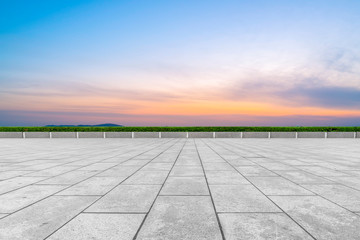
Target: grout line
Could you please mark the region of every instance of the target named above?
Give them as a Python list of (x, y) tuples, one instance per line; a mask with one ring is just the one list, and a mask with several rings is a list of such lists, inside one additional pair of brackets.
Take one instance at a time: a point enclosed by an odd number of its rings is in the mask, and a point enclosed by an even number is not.
[[(186, 140), (183, 145), (178, 154), (170, 170), (167, 175), (155, 198), (149, 209), (140, 225), (135, 234), (133, 238), (135, 240), (137, 237), (148, 216), (152, 209), (164, 186), (167, 180), (168, 179), (171, 172), (177, 161), (187, 142), (187, 140)], [(180, 142), (179, 140), (178, 142)]]
[[(71, 187), (87, 180), (105, 171), (115, 167), (121, 164), (122, 164), (122, 162), (114, 166), (99, 172), (83, 180), (70, 185), (48, 196), (30, 204), (22, 208), (17, 210), (6, 216), (6, 217), (24, 209), (48, 198), (52, 196)], [(55, 177), (71, 172), (76, 170), (78, 169), (74, 169), (64, 173), (54, 176), (47, 178), (31, 184), (24, 186), (20, 188), (14, 189), (8, 192), (0, 194), (1, 195), (29, 186), (34, 185), (39, 185), (36, 183)], [(128, 161), (151, 150), (159, 146), (157, 144), (156, 146), (131, 158), (125, 161)], [(118, 156), (123, 154), (125, 153), (121, 153), (116, 155), (114, 156)], [(102, 161), (108, 159), (113, 157), (109, 157), (102, 160)], [(131, 151), (124, 152), (127, 153), (132, 151), (134, 150), (129, 150)], [(83, 158), (79, 161), (86, 159), (87, 158)], [(145, 144), (145, 146), (148, 145), (150, 145), (149, 144)], [(150, 144), (151, 147), (151, 145), (155, 145), (154, 144)], [(165, 144), (169, 142), (169, 141), (165, 143)]]
[[(155, 159), (167, 150), (171, 148), (173, 146), (179, 141), (176, 142), (168, 147), (157, 155), (150, 161), (143, 166), (124, 179), (118, 184), (116, 185), (108, 191), (102, 196), (89, 205), (84, 209), (74, 216), (69, 220), (61, 226), (46, 237), (45, 236), (44, 240), (47, 239), (56, 232), (62, 228), (68, 223), (85, 211), (97, 202), (114, 189), (131, 177), (138, 172), (145, 166)], [(159, 145), (156, 146), (146, 151), (131, 158), (126, 161), (128, 161), (138, 156), (150, 151), (155, 148), (159, 147)], [(172, 140), (169, 140), (164, 143), (163, 142), (160, 146), (163, 146), (167, 144), (168, 143), (172, 142)], [(107, 169), (103, 171), (99, 173), (97, 174), (99, 174), (107, 170), (109, 169)], [(114, 168), (116, 166), (114, 166), (110, 168)], [(121, 163), (117, 164), (120, 165)]]
[(220, 157), (223, 159), (229, 164), (242, 176), (248, 181), (249, 181), (252, 186), (253, 186), (259, 191), (270, 201), (276, 206), (285, 214), (291, 219), (300, 227), (307, 233), (309, 234), (309, 236), (316, 240), (317, 239), (301, 225), (297, 222), (286, 212), (279, 206), (270, 198), (254, 184), (245, 176), (235, 167), (224, 158), (216, 151), (206, 143), (204, 142), (208, 147), (209, 148), (214, 152)]
[[(318, 194), (315, 192), (305, 187), (307, 185), (341, 185), (352, 189), (358, 191), (360, 191), (360, 190), (343, 184), (342, 183), (338, 183), (332, 180), (325, 177), (314, 174), (310, 172), (305, 171), (294, 166), (295, 170), (289, 170), (292, 171), (302, 171), (314, 176), (317, 177), (327, 180), (331, 181), (331, 183), (299, 183), (295, 182), (288, 178), (277, 173), (276, 171), (288, 171), (286, 170), (271, 170), (267, 168), (260, 165), (258, 165), (269, 171), (278, 175), (278, 177), (284, 178), (286, 180), (314, 194), (315, 195), (308, 195), (311, 196), (315, 196), (320, 197), (344, 209), (353, 213), (355, 213), (354, 212), (347, 208), (323, 196)], [(235, 152), (226, 148), (222, 146), (223, 148), (227, 149), (227, 150), (235, 153)]]
[(200, 155), (196, 142), (195, 138), (193, 141), (197, 152), (197, 154), (200, 160), (201, 165), (205, 179), (206, 183), (210, 196), (210, 197), (212, 204), (215, 215), (218, 225), (221, 235), (223, 240), (225, 240), (225, 237), (219, 217), (217, 213), (214, 201), (210, 188), (207, 177), (203, 164), (203, 161)]

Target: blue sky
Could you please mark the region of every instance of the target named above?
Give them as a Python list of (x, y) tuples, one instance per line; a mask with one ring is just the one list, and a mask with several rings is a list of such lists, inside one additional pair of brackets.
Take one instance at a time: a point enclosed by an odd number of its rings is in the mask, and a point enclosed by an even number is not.
[(0, 16), (0, 125), (31, 125), (93, 123), (112, 122), (128, 125), (229, 125), (249, 124), (245, 119), (250, 118), (255, 125), (273, 125), (277, 123), (266, 120), (271, 118), (282, 119), (285, 125), (360, 125), (360, 30), (360, 1), (335, 0), (319, 1), (256, 1), (226, 0), (222, 1), (7, 1), (1, 3)]

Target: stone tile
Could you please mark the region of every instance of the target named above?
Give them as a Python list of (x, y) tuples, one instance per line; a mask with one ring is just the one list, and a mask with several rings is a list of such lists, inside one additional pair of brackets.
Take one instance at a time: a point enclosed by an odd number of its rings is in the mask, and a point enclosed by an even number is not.
[(139, 213), (143, 213), (148, 212), (156, 197), (161, 187), (160, 185), (119, 185), (114, 189), (85, 211), (90, 212), (105, 212), (126, 213), (130, 213), (134, 212)]
[(25, 176), (28, 177), (32, 176), (36, 177), (52, 177), (63, 174), (64, 173), (69, 172), (71, 171), (80, 168), (77, 166), (58, 166), (52, 168), (39, 171), (33, 172), (30, 173)]
[(208, 182), (209, 185), (225, 185), (244, 184), (250, 184), (244, 177), (237, 172), (235, 171), (209, 171), (205, 173), (207, 174), (206, 175)]
[(234, 169), (231, 165), (225, 162), (218, 162), (214, 163), (214, 162), (212, 163), (204, 163), (203, 165), (205, 170), (208, 171), (233, 171)]
[(283, 163), (277, 162), (263, 162), (265, 163), (260, 163), (258, 164), (269, 170), (274, 171), (281, 171), (279, 170), (286, 171), (297, 170), (297, 169), (289, 165)]
[(96, 176), (107, 177), (119, 177), (123, 176), (127, 177), (139, 170), (141, 168), (138, 166), (129, 166), (119, 165), (119, 166), (106, 170), (96, 175)]
[(1, 195), (0, 196), (0, 213), (11, 213), (16, 211), (49, 196), (65, 188), (65, 186), (55, 185), (51, 186), (43, 185), (29, 185), (29, 186)]
[(25, 177), (19, 176), (21, 177), (17, 177), (2, 181), (0, 181), (0, 194), (1, 194), (15, 190), (20, 188), (40, 181), (44, 179), (44, 177)]
[(201, 166), (174, 166), (170, 174), (170, 176), (181, 176), (185, 177), (198, 176), (204, 176), (203, 170)]
[(146, 214), (80, 214), (63, 227), (48, 238), (50, 240), (87, 240), (91, 239), (104, 240), (132, 240), (136, 233), (145, 215)]
[(360, 178), (358, 177), (326, 177), (334, 182), (332, 182), (331, 183), (333, 184), (338, 183), (338, 184), (342, 184), (349, 187), (354, 188), (358, 190), (360, 190)]
[(10, 171), (0, 172), (0, 181), (16, 177), (24, 175), (29, 174), (29, 171), (13, 170), (15, 171)]
[(324, 178), (316, 176), (312, 174), (302, 171), (298, 170), (300, 171), (276, 171), (279, 175), (294, 182), (298, 184), (331, 184), (332, 182)]
[(207, 186), (206, 181), (204, 177), (169, 177), (160, 193), (160, 195), (209, 195), (209, 192)]
[(95, 163), (78, 169), (76, 170), (87, 171), (98, 170), (100, 171), (108, 169), (117, 165), (117, 163)]
[(278, 175), (270, 171), (263, 167), (259, 166), (237, 166), (236, 168), (239, 172), (245, 176), (278, 176)]
[(96, 174), (98, 172), (88, 171), (79, 171), (75, 170), (55, 177), (50, 178), (46, 180), (42, 181), (36, 184), (50, 184), (59, 185), (57, 184), (66, 185), (70, 185), (75, 184), (92, 176)]
[(248, 180), (261, 190), (264, 194), (269, 195), (314, 195), (313, 193), (294, 183), (281, 177), (248, 177)]
[(254, 186), (250, 185), (210, 185), (210, 190), (212, 194), (216, 208), (216, 212), (275, 212), (281, 212), (281, 210), (275, 205), (265, 196), (258, 190)]
[(299, 224), (318, 240), (341, 240), (345, 239), (350, 240), (360, 239), (360, 216), (350, 212), (318, 196), (272, 196), (271, 199), (281, 208), (287, 213)]
[(133, 184), (137, 185), (146, 184), (152, 184), (150, 185), (157, 184), (163, 184), (168, 174), (168, 171), (139, 171), (125, 181), (123, 184)]
[(0, 220), (0, 239), (23, 240), (35, 240), (44, 239), (72, 218), (74, 217), (97, 199), (97, 197), (89, 196), (52, 196), (25, 209)]
[(286, 215), (282, 213), (233, 213), (227, 214), (219, 214), (219, 218), (221, 223), (225, 238), (229, 240), (241, 239), (274, 240), (301, 240), (314, 239), (299, 226)]
[(137, 239), (171, 240), (186, 239), (206, 240), (210, 239), (214, 240), (218, 240), (222, 239), (215, 213), (213, 209), (210, 197), (206, 196), (159, 196), (148, 216), (138, 235)]
[(118, 184), (119, 184), (127, 177), (98, 177), (96, 176), (79, 183), (56, 194), (59, 195), (103, 195), (105, 194)]
[(360, 191), (341, 185), (330, 185), (326, 184), (324, 185), (307, 185), (306, 188), (325, 198), (338, 204), (350, 210), (351, 211), (360, 212)]
[(148, 164), (141, 169), (143, 171), (170, 171), (173, 165), (173, 163), (162, 163), (152, 162)]
[(320, 166), (299, 166), (298, 168), (302, 170), (313, 174), (319, 176), (323, 177), (332, 176), (350, 176), (349, 174), (339, 171)]

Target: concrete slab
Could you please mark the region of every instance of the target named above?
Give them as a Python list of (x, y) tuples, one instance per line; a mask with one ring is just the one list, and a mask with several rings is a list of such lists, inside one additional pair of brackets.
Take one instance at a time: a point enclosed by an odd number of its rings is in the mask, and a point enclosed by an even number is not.
[(125, 178), (126, 177), (96, 177), (96, 176), (89, 179), (85, 180), (58, 193), (56, 194), (59, 195), (104, 195), (114, 187), (122, 182)]
[(170, 176), (189, 177), (197, 177), (204, 176), (204, 174), (201, 166), (185, 166), (178, 165), (174, 166), (170, 174)]
[(360, 216), (350, 212), (318, 196), (272, 196), (271, 199), (293, 219), (318, 240), (338, 239), (340, 240), (344, 239), (351, 240), (360, 239), (360, 234), (359, 230), (360, 226)]
[(256, 176), (260, 177), (260, 176), (264, 177), (271, 176), (278, 176), (277, 174), (261, 166), (237, 166), (236, 169), (243, 175), (247, 177), (248, 176)]
[(97, 199), (97, 197), (89, 196), (53, 196), (20, 211), (6, 217), (0, 220), (0, 239), (23, 240), (25, 239), (32, 240), (44, 239), (55, 231), (68, 221), (74, 217)]
[(325, 184), (321, 185), (307, 185), (306, 188), (315, 193), (331, 201), (336, 203), (341, 206), (355, 212), (360, 212), (360, 191), (354, 189), (346, 186), (340, 185), (336, 185)]
[(160, 195), (209, 195), (209, 193), (205, 178), (203, 177), (169, 177), (165, 183), (163, 188), (160, 193)]
[(243, 138), (269, 138), (269, 133), (267, 132), (243, 132)]
[(307, 240), (314, 239), (299, 226), (286, 215), (282, 213), (239, 213), (237, 214), (233, 213), (229, 214), (221, 213), (219, 217), (224, 233), (225, 239), (242, 239), (273, 240), (283, 239), (290, 240)]
[(226, 185), (245, 184), (250, 184), (246, 179), (237, 172), (235, 171), (210, 171), (206, 172), (206, 175), (209, 185)]
[[(137, 239), (217, 239), (219, 229), (216, 214), (220, 220), (225, 239), (277, 239), (307, 239), (308, 235), (303, 235), (302, 227), (317, 239), (360, 239), (355, 230), (359, 230), (360, 152), (358, 139), (301, 139), (275, 139), (190, 139), (168, 140), (156, 138), (146, 139), (31, 139), (0, 139), (0, 207), (0, 239), (44, 239), (48, 238), (72, 239), (107, 238), (126, 236), (132, 237), (138, 231)], [(147, 213), (147, 217), (132, 225), (132, 219), (122, 220), (120, 216), (130, 215), (143, 216)], [(205, 194), (208, 182), (212, 192), (212, 196)], [(306, 193), (299, 189), (307, 189), (313, 195), (301, 195)], [(79, 218), (87, 214), (95, 217)], [(173, 196), (160, 194), (182, 194)], [(283, 194), (297, 194), (290, 197)], [(12, 212), (7, 214), (1, 211)]]
[(132, 132), (105, 132), (105, 138), (132, 138)]
[(21, 132), (0, 132), (0, 138), (23, 138), (23, 133)]
[(155, 199), (157, 195), (160, 190), (161, 186), (157, 185), (119, 185), (109, 193), (102, 198), (89, 208), (85, 212), (97, 212), (130, 213), (144, 213), (148, 212)]
[(134, 132), (134, 138), (159, 138), (159, 132)]
[(78, 132), (78, 137), (81, 138), (104, 138), (104, 133), (102, 132)]
[(313, 193), (298, 185), (288, 180), (281, 177), (248, 177), (248, 180), (252, 183), (258, 188), (266, 195), (314, 195)]
[(296, 138), (296, 132), (270, 132), (270, 138)]
[(50, 133), (48, 132), (25, 132), (24, 134), (25, 138), (50, 138)]
[(298, 184), (330, 184), (333, 183), (329, 180), (325, 178), (317, 176), (307, 172), (303, 171), (296, 171), (290, 170), (292, 171), (276, 171), (279, 175), (285, 178)]
[(19, 176), (21, 177), (17, 177), (9, 179), (2, 181), (0, 181), (0, 194), (2, 194), (21, 188), (40, 181), (44, 180), (47, 177), (27, 177)]
[(76, 132), (52, 132), (51, 135), (52, 138), (77, 138), (77, 136)]
[(323, 132), (298, 132), (298, 138), (325, 138), (325, 134), (327, 133)]
[(327, 138), (354, 138), (354, 132), (328, 132), (327, 134)]
[(241, 138), (242, 134), (241, 132), (215, 132), (215, 138)]
[(80, 214), (63, 227), (48, 238), (50, 240), (87, 240), (91, 239), (104, 240), (129, 240), (133, 239), (145, 215), (146, 214)]
[(98, 172), (94, 171), (81, 171), (75, 170), (77, 171), (72, 171), (61, 175), (46, 179), (46, 180), (36, 183), (39, 184), (43, 184), (62, 185), (70, 185), (75, 184), (92, 176), (96, 174)]
[(210, 185), (210, 191), (211, 191), (216, 209), (216, 212), (224, 212), (228, 213), (230, 212), (234, 213), (239, 212), (281, 212), (281, 210), (274, 204), (271, 201), (252, 185)]
[(187, 132), (161, 132), (161, 138), (187, 138)]
[(139, 171), (125, 181), (123, 184), (143, 185), (150, 184), (150, 185), (157, 184), (162, 185), (164, 182), (168, 174), (168, 172), (166, 171)]
[(29, 186), (7, 193), (0, 196), (0, 213), (12, 213), (18, 210), (36, 202), (58, 192), (65, 188), (65, 186), (57, 185), (50, 186), (46, 185), (29, 185)]
[(189, 132), (188, 134), (188, 138), (212, 138), (214, 137), (214, 133), (212, 132)]
[(219, 228), (214, 210), (212, 206), (210, 197), (206, 196), (199, 196), (195, 197), (189, 196), (159, 196), (148, 216), (137, 237), (139, 240), (143, 239), (170, 240), (187, 239), (208, 240), (206, 239), (218, 240), (222, 239), (221, 233)]

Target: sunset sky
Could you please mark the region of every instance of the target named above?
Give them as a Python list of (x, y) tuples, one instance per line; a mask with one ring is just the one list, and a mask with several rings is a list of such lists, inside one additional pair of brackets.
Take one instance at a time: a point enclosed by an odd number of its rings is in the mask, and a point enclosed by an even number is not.
[(17, 1), (1, 1), (0, 10), (0, 126), (41, 126), (51, 124), (87, 124), (114, 123), (129, 126), (200, 126), (215, 125), (304, 126), (335, 125), (339, 126), (360, 125), (360, 0), (155, 0), (79, 1), (75, 0)]

